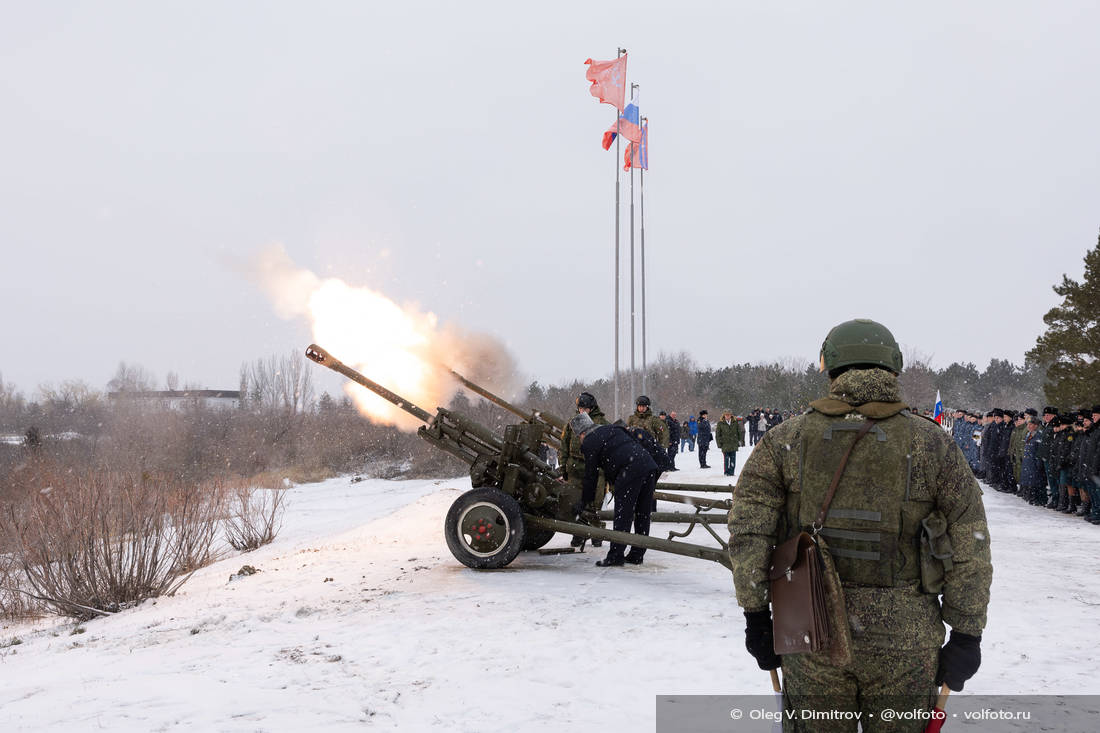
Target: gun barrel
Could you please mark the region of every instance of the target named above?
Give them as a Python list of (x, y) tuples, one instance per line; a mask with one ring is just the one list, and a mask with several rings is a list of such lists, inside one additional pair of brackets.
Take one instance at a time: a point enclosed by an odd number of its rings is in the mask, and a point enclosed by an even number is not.
[(449, 369), (450, 373), (463, 385), (489, 401), (526, 420), (532, 420), (544, 422), (560, 431), (565, 429), (565, 422), (558, 417), (536, 410), (525, 410), (509, 402), (471, 381), (453, 369)]
[(329, 368), (341, 374), (351, 380), (369, 389), (388, 401), (426, 423), (430, 425), (434, 422), (434, 417), (429, 413), (418, 406), (371, 380), (334, 357), (321, 347), (312, 343), (306, 350), (305, 354), (307, 358), (321, 365)]

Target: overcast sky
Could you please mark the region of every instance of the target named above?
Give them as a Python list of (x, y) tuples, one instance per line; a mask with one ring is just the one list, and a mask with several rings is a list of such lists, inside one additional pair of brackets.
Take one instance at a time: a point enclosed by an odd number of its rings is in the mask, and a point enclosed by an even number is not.
[[(610, 373), (614, 156), (598, 143), (614, 112), (588, 95), (584, 59), (612, 58), (623, 45), (651, 127), (651, 167), (644, 184), (651, 354), (686, 350), (705, 366), (794, 356), (812, 361), (828, 328), (852, 317), (872, 317), (888, 325), (905, 347), (933, 356), (934, 365), (1007, 357), (1019, 363), (1041, 329), (1062, 272), (1079, 278), (1100, 224), (1100, 5), (1094, 2), (769, 3), (197, 2), (7, 2), (0, 25), (0, 304), (0, 374), (30, 394), (41, 383), (79, 377), (102, 388), (121, 359), (210, 387), (235, 388), (240, 362), (308, 345), (307, 324), (283, 321), (237, 264), (278, 242), (300, 266), (370, 287), (507, 342), (524, 373), (545, 383)], [(623, 184), (623, 260), (628, 258), (628, 175)], [(628, 361), (625, 289), (623, 364)]]

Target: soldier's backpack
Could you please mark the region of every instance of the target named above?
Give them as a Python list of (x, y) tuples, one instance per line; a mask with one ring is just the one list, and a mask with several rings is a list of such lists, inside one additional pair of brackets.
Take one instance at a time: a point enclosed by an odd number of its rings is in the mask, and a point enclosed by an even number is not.
[(626, 427), (627, 432), (644, 447), (656, 464), (659, 472), (665, 472), (674, 466), (673, 460), (669, 456), (666, 449), (662, 448), (651, 434), (639, 426), (633, 426), (631, 427)]

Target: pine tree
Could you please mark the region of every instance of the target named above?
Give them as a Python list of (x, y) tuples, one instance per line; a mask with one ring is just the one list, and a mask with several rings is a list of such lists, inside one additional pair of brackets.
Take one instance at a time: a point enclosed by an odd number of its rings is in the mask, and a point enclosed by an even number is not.
[(1028, 354), (1029, 358), (1048, 366), (1044, 388), (1048, 400), (1063, 407), (1088, 406), (1100, 402), (1100, 235), (1096, 246), (1086, 253), (1084, 278), (1080, 283), (1063, 274), (1062, 283), (1053, 287), (1054, 291), (1063, 298), (1062, 304), (1048, 311), (1044, 318), (1047, 328), (1046, 332), (1038, 337), (1036, 345)]

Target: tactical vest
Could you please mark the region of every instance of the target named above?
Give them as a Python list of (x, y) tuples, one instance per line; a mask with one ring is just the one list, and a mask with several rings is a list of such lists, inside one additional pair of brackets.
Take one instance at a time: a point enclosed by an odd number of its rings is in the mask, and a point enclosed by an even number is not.
[[(894, 587), (920, 580), (920, 544), (921, 522), (934, 510), (930, 477), (923, 477), (913, 468), (912, 451), (914, 437), (913, 422), (916, 418), (902, 412), (876, 423), (854, 448), (820, 531), (844, 583), (867, 586)], [(840, 461), (866, 420), (855, 413), (833, 417), (813, 410), (804, 417), (800, 445), (788, 447), (798, 454), (788, 458), (797, 460), (797, 483), (788, 489), (786, 515), (789, 536), (813, 525)]]

